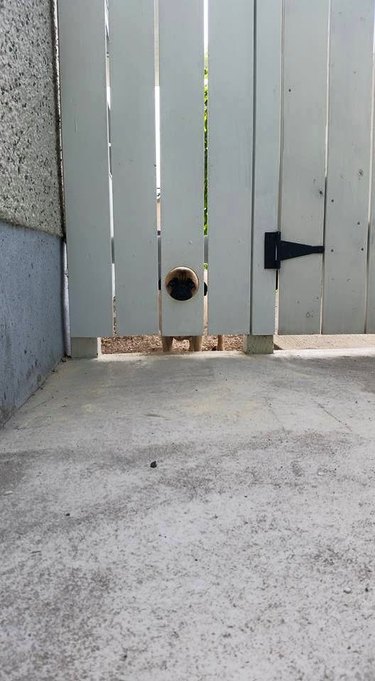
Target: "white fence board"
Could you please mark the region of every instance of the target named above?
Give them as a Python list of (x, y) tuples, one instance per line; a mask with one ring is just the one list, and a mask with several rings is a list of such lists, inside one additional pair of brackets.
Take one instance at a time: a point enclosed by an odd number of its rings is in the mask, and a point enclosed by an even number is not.
[(278, 229), (280, 154), (280, 144), (281, 108), (280, 103), (281, 69), (282, 7), (282, 0), (256, 0), (256, 38), (255, 47), (256, 53), (255, 148), (254, 179), (253, 240), (252, 303), (252, 316), (251, 333), (255, 335), (273, 335), (275, 328), (275, 271), (264, 269), (264, 233)]
[[(325, 170), (326, 139), (329, 0), (284, 0), (283, 139), (280, 227), (283, 239), (314, 245), (323, 244), (324, 218)], [(311, 334), (320, 332), (321, 318), (322, 255), (313, 255), (282, 262), (279, 281), (279, 333)]]
[(331, 14), (329, 114), (327, 197), (323, 308), (323, 332), (328, 334), (341, 333), (363, 333), (365, 328), (366, 304), (367, 254), (370, 161), (371, 153), (371, 118), (373, 59), (374, 0), (332, 0)]
[(112, 308), (112, 292), (108, 145), (106, 87), (105, 26), (105, 0), (59, 0), (58, 6), (62, 121), (65, 200), (69, 278), (71, 335), (78, 337), (98, 337), (112, 334), (113, 317)]
[(153, 334), (159, 330), (158, 307), (158, 265), (156, 219), (156, 190), (155, 103), (154, 27), (154, 0), (109, 0), (111, 85), (111, 138), (113, 194), (115, 262), (116, 311), (117, 328), (119, 335), (134, 335)]
[(373, 334), (375, 333), (375, 117), (374, 115), (373, 124), (372, 155), (372, 174), (371, 197), (371, 205), (370, 222), (368, 252), (368, 276), (367, 299), (367, 309), (366, 332)]
[(368, 291), (367, 314), (366, 333), (375, 334), (375, 228), (374, 219), (372, 219), (370, 231), (369, 248), (369, 260), (368, 283)]
[(209, 197), (208, 216), (209, 233), (208, 320), (210, 333), (249, 333), (250, 327), (252, 200), (253, 134), (254, 6), (253, 0), (235, 0), (229, 4), (226, 0), (209, 0), (209, 65), (208, 69), (209, 95), (208, 109), (209, 113), (209, 165), (208, 188)]
[[(164, 335), (200, 335), (203, 330), (203, 259), (204, 255), (203, 234), (203, 113), (204, 109), (203, 92), (204, 65), (203, 54), (203, 0), (160, 0), (159, 6), (160, 102), (161, 142), (161, 256), (162, 278), (162, 327)], [(187, 266), (195, 271), (201, 283), (198, 294), (189, 301), (181, 302), (171, 299), (165, 290), (164, 281), (168, 272), (178, 266)]]

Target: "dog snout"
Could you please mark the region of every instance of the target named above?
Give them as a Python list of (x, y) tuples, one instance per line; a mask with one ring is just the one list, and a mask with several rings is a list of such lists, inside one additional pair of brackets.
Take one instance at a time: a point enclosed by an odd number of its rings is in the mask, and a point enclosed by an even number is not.
[(172, 287), (170, 294), (172, 298), (178, 301), (186, 301), (192, 298), (193, 294), (191, 287), (182, 284), (177, 286)]

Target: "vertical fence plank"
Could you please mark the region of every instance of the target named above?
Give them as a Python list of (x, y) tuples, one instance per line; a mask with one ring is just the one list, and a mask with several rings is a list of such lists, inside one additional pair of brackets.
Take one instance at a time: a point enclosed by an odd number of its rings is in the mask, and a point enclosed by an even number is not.
[(329, 112), (327, 198), (323, 306), (323, 333), (363, 333), (365, 328), (366, 306), (367, 252), (371, 131), (374, 13), (374, 0), (332, 0), (331, 15)]
[(209, 69), (208, 73), (209, 91), (208, 101), (209, 119), (209, 173), (208, 178), (209, 272), (208, 308), (209, 328), (210, 333), (250, 333), (250, 319), (252, 204), (253, 126), (254, 52), (254, 0), (235, 0), (229, 4), (226, 0), (209, 0)]
[(280, 97), (281, 73), (282, 0), (256, 0), (256, 30), (255, 57), (256, 61), (255, 94), (255, 140), (253, 234), (252, 315), (251, 333), (255, 335), (272, 335), (275, 330), (275, 272), (264, 268), (264, 232), (278, 230), (280, 154), (280, 118), (281, 114)]
[(367, 314), (366, 333), (375, 334), (375, 227), (374, 218), (372, 218), (370, 231), (369, 248), (369, 260), (368, 283), (368, 291)]
[[(203, 330), (203, 263), (204, 253), (203, 230), (203, 85), (204, 70), (203, 49), (203, 0), (159, 0), (160, 108), (161, 134), (161, 257), (162, 279), (162, 329), (164, 335), (201, 335)], [(179, 302), (169, 297), (163, 284), (168, 272), (178, 266), (187, 266), (195, 271), (201, 283), (198, 294), (189, 301)]]
[(116, 305), (117, 331), (123, 335), (138, 335), (155, 333), (159, 330), (158, 311), (158, 267), (156, 217), (156, 192), (155, 101), (154, 30), (154, 0), (109, 0), (111, 85), (111, 135), (114, 225)]
[[(326, 146), (328, 36), (329, 0), (284, 0), (284, 60), (283, 83), (283, 137), (281, 207), (280, 225), (283, 239), (314, 245), (323, 244)], [(321, 318), (322, 256), (317, 254), (282, 262), (279, 281), (279, 333), (311, 334), (320, 332)]]
[[(372, 150), (372, 173), (371, 196), (370, 226), (369, 231), (368, 258), (368, 275), (367, 298), (367, 309), (366, 332), (373, 334), (375, 333), (375, 115), (373, 115), (373, 127)], [(373, 91), (373, 97), (375, 94)]]
[(105, 18), (105, 0), (59, 0), (58, 7), (61, 91), (64, 179), (69, 279), (71, 336), (80, 337), (96, 337), (112, 334), (113, 317), (112, 310), (111, 246), (110, 223), (106, 77)]

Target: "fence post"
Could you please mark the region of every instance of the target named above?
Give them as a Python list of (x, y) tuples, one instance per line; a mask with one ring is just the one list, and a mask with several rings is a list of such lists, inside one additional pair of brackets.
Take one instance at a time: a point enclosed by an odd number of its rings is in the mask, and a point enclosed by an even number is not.
[(273, 354), (274, 350), (274, 342), (273, 335), (248, 335), (244, 337), (244, 352), (247, 354)]
[(91, 359), (99, 357), (101, 354), (101, 338), (71, 337), (71, 357), (74, 359)]

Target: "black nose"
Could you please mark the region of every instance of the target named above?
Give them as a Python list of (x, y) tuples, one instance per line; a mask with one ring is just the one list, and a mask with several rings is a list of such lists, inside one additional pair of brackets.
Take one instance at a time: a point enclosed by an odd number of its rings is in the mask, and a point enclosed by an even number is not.
[(174, 286), (172, 289), (170, 294), (173, 299), (180, 301), (186, 301), (192, 298), (192, 292), (190, 287), (182, 285), (178, 285), (180, 286)]

